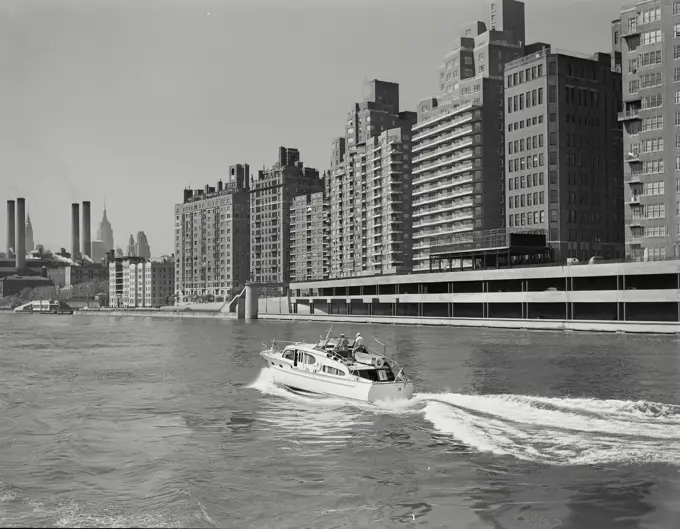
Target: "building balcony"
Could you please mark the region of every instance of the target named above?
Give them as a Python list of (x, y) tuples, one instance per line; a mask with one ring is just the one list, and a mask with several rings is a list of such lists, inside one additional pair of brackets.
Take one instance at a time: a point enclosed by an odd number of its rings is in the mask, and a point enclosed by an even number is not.
[(635, 109), (636, 110), (630, 110), (618, 113), (618, 121), (622, 122), (625, 121), (641, 119), (639, 114), (639, 110)]
[[(455, 162), (460, 162), (464, 160), (468, 160), (474, 156), (473, 152), (471, 151), (457, 156), (453, 156), (449, 158), (442, 159), (413, 169), (413, 176), (442, 167), (455, 164), (450, 170), (459, 170), (472, 169), (472, 162), (459, 164)], [(413, 181), (414, 185), (416, 184), (423, 183), (433, 178), (437, 178), (443, 172), (439, 171), (433, 175), (427, 175)]]
[[(472, 222), (462, 222), (454, 226), (435, 229), (425, 229), (417, 231), (413, 236), (413, 241), (447, 236), (474, 230), (474, 226)], [(414, 250), (430, 249), (431, 243), (426, 241), (424, 242), (414, 243)]]
[(625, 175), (624, 177), (624, 181), (630, 185), (642, 184), (641, 183), (641, 175), (637, 174), (631, 174), (629, 175)]
[(423, 154), (413, 159), (414, 165), (426, 160), (440, 156), (446, 153), (450, 153), (454, 152), (459, 149), (466, 147), (471, 146), (473, 142), (473, 138), (469, 137), (461, 141), (435, 149), (435, 150), (426, 152)]
[(636, 26), (637, 27), (630, 28), (623, 31), (621, 37), (624, 38), (630, 38), (635, 37), (640, 35), (640, 29)]
[(473, 134), (473, 128), (471, 124), (458, 130), (456, 130), (444, 136), (439, 136), (431, 139), (425, 142), (423, 142), (414, 145), (413, 150), (414, 154), (423, 150), (434, 147), (442, 143), (448, 142), (453, 140), (466, 134)]
[[(414, 131), (419, 130), (426, 126), (434, 124), (449, 117), (465, 112), (473, 107), (473, 104), (469, 103), (468, 104), (462, 105), (454, 109), (449, 110), (437, 115), (419, 122), (414, 125), (413, 128)], [(413, 138), (414, 142), (418, 140), (420, 135), (415, 135), (417, 136)], [(432, 131), (426, 131), (427, 133)]]
[(412, 224), (414, 230), (419, 229), (437, 226), (444, 224), (453, 223), (472, 219), (473, 215), (471, 211), (469, 214), (447, 215), (441, 215)]
[(641, 217), (634, 217), (626, 219), (626, 225), (629, 227), (640, 227), (642, 226), (643, 218)]
[(627, 163), (641, 163), (639, 152), (627, 152), (625, 158)]
[[(434, 175), (429, 175), (413, 182), (413, 197), (429, 193), (436, 193), (452, 187), (472, 183), (473, 179), (472, 175), (455, 178), (452, 176), (459, 172), (472, 169), (471, 162), (463, 167), (459, 166), (440, 172)], [(420, 184), (431, 182), (425, 186)]]
[(641, 195), (633, 195), (627, 200), (626, 204), (630, 206), (641, 206)]
[[(441, 192), (436, 195), (438, 196), (419, 199), (413, 202), (414, 213), (414, 217), (422, 214), (420, 207), (446, 200), (458, 198), (474, 192), (474, 188), (470, 185), (462, 188), (453, 190), (446, 192)], [(457, 181), (454, 185), (458, 185)]]

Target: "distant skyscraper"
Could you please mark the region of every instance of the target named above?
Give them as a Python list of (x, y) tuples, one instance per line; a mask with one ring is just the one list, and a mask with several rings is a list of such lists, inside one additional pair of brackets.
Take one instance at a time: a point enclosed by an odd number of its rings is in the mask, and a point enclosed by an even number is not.
[(32, 252), (35, 248), (33, 230), (31, 221), (30, 216), (30, 212), (27, 216), (25, 234), (25, 246), (26, 252)]
[(136, 256), (136, 246), (134, 238), (132, 234), (131, 234), (129, 238), (129, 241), (127, 249), (127, 255), (128, 257), (132, 257)]
[(97, 232), (97, 240), (102, 241), (107, 252), (114, 249), (114, 243), (113, 232), (112, 227), (107, 217), (106, 207), (104, 208), (103, 215), (102, 219), (100, 223)]
[(144, 232), (140, 231), (137, 236), (137, 241), (135, 249), (135, 256), (142, 257), (147, 259), (151, 259), (151, 253), (147, 238)]

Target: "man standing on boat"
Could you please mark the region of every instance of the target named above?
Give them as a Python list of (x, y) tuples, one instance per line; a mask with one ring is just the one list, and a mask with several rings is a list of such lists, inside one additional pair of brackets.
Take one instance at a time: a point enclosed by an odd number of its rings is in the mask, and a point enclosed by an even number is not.
[(361, 332), (358, 332), (355, 339), (354, 344), (354, 353), (359, 352), (366, 352), (366, 348), (364, 344), (364, 340), (360, 333)]

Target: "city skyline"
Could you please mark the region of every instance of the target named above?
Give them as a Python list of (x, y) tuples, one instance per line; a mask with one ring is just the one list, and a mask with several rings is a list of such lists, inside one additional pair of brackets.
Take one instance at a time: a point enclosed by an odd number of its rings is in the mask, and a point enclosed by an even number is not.
[[(68, 203), (95, 197), (93, 211), (102, 211), (104, 195), (118, 234), (135, 233), (143, 220), (145, 231), (161, 253), (171, 253), (173, 232), (167, 226), (178, 188), (219, 180), (234, 163), (249, 163), (254, 171), (268, 164), (269, 153), (281, 144), (294, 145), (306, 154), (306, 163), (323, 171), (328, 169), (331, 142), (350, 104), (360, 99), (361, 81), (372, 77), (400, 83), (402, 109), (415, 110), (417, 102), (435, 91), (442, 53), (451, 47), (463, 21), (480, 19), (478, 1), (446, 2), (432, 0), (386, 12), (382, 1), (344, 5), (292, 2), (261, 19), (251, 5), (224, 7), (213, 2), (195, 3), (189, 8), (170, 10), (148, 1), (139, 4), (98, 2), (93, 6), (66, 0), (56, 8), (36, 2), (4, 2), (0, 15), (9, 22), (7, 32), (0, 37), (14, 54), (6, 59), (9, 76), (8, 95), (4, 110), (13, 126), (4, 128), (0, 170), (11, 177), (0, 179), (0, 195), (25, 197), (34, 207), (31, 211), (38, 242), (53, 250), (70, 245)], [(610, 25), (619, 12), (623, 2), (606, 0), (593, 6), (578, 2), (566, 6), (554, 1), (527, 1), (527, 41), (549, 41), (556, 47), (584, 52), (609, 51)], [(270, 46), (251, 38), (252, 45), (239, 57), (224, 54), (231, 40), (260, 26), (275, 36), (288, 19), (291, 23), (303, 17), (307, 33), (276, 40), (281, 54), (296, 56), (300, 64), (316, 68), (305, 90), (286, 91), (280, 82), (274, 95), (262, 77), (267, 69), (257, 67)], [(354, 42), (343, 42), (341, 27), (328, 28), (329, 14), (337, 23), (348, 22), (363, 36)], [(223, 85), (236, 67), (250, 81), (236, 87)], [(336, 62), (344, 55), (353, 55), (352, 67), (338, 80)], [(299, 74), (275, 65), (267, 73), (283, 80)], [(62, 222), (49, 211), (57, 204), (64, 204)], [(568, 26), (570, 20), (582, 28), (577, 40)], [(125, 45), (111, 45), (123, 30), (126, 34)], [(395, 40), (397, 33), (428, 38)], [(146, 24), (153, 20), (154, 38), (146, 36)], [(268, 105), (254, 104), (266, 92)], [(41, 88), (53, 82), (55, 87), (48, 95)], [(188, 38), (177, 39), (178, 23)], [(229, 15), (238, 13), (238, 28)], [(84, 38), (93, 46), (80, 46)]]

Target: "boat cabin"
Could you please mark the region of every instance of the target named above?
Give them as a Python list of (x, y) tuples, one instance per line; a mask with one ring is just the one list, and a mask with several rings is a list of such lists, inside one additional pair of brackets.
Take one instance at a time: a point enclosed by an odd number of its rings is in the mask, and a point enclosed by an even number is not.
[(298, 344), (286, 346), (282, 354), (282, 359), (291, 362), (293, 368), (311, 371), (316, 373), (321, 372), (328, 375), (339, 377), (358, 377), (375, 383), (384, 382), (394, 382), (396, 377), (389, 363), (380, 355), (361, 353), (353, 354), (353, 350), (343, 351), (335, 351), (330, 341), (325, 341), (314, 346)]

